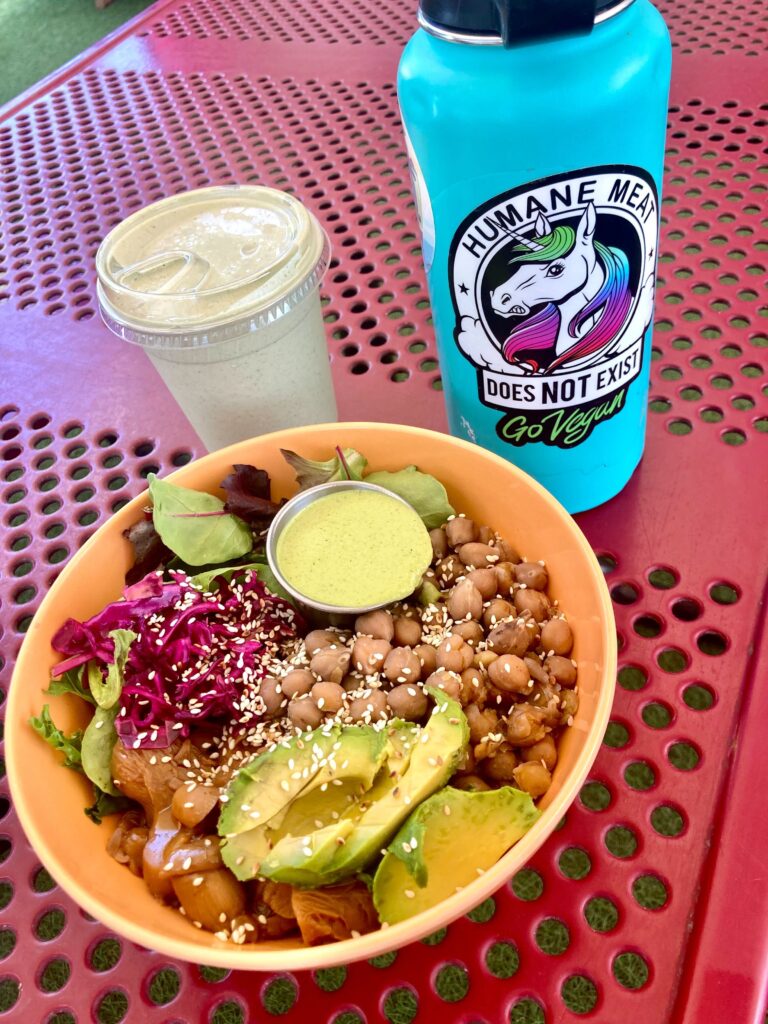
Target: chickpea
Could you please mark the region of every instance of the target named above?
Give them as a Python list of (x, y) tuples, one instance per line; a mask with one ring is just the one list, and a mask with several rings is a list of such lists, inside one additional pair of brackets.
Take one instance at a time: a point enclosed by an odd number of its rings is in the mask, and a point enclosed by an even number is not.
[(489, 526), (482, 525), (477, 527), (477, 539), (481, 544), (492, 545), (496, 536), (494, 532)]
[(460, 700), (463, 706), (465, 706), (471, 703), (480, 706), (484, 706), (487, 690), (486, 679), (483, 673), (477, 667), (471, 667), (464, 670), (461, 674), (461, 687)]
[(528, 702), (541, 712), (541, 719), (544, 725), (557, 726), (560, 722), (561, 713), (559, 695), (549, 681), (545, 683), (537, 683), (529, 690)]
[(352, 650), (352, 666), (366, 676), (380, 671), (387, 656), (392, 649), (390, 643), (384, 639), (367, 637), (363, 636), (356, 639)]
[(421, 677), (422, 666), (418, 656), (408, 647), (398, 647), (391, 650), (384, 662), (383, 673), (388, 680), (393, 683), (416, 683)]
[(380, 690), (371, 690), (368, 695), (354, 699), (349, 705), (349, 714), (353, 721), (357, 722), (362, 721), (366, 723), (386, 719), (387, 699), (384, 693)]
[(458, 554), (461, 561), (464, 565), (470, 568), (477, 568), (486, 567), (499, 561), (499, 555), (496, 549), (487, 544), (476, 542), (463, 544), (458, 550)]
[(464, 579), (454, 586), (447, 600), (447, 609), (452, 619), (457, 622), (479, 619), (483, 612), (483, 598), (480, 592), (470, 580)]
[(421, 665), (421, 676), (424, 680), (433, 673), (437, 667), (437, 655), (436, 648), (429, 644), (423, 643), (418, 645), (414, 648), (414, 652), (417, 656)]
[(469, 646), (476, 648), (477, 644), (484, 639), (484, 631), (480, 623), (472, 620), (468, 620), (463, 622), (455, 624), (452, 628), (452, 634), (462, 637)]
[(410, 721), (417, 721), (424, 717), (428, 708), (428, 701), (426, 695), (422, 689), (414, 685), (408, 684), (402, 684), (392, 688), (386, 696), (388, 706), (394, 716)]
[(398, 616), (394, 621), (394, 643), (399, 646), (415, 647), (421, 640), (422, 627), (419, 619), (402, 616)]
[(573, 690), (563, 690), (560, 694), (561, 724), (566, 725), (570, 724), (569, 719), (576, 715), (579, 705), (579, 699), (578, 694)]
[(516, 564), (521, 561), (519, 554), (511, 544), (503, 538), (497, 535), (495, 541), (495, 545), (499, 552), (500, 556), (502, 562)]
[(394, 623), (392, 615), (384, 609), (380, 609), (358, 616), (355, 621), (355, 633), (364, 636), (371, 637), (378, 640), (391, 641), (394, 635)]
[(311, 697), (319, 709), (324, 713), (335, 714), (343, 706), (344, 692), (343, 688), (339, 683), (323, 681), (315, 684), (310, 692)]
[(564, 619), (554, 618), (543, 624), (541, 631), (541, 645), (546, 652), (552, 651), (556, 655), (569, 655), (573, 645), (573, 634), (570, 626)]
[(306, 651), (310, 657), (316, 654), (320, 650), (336, 646), (343, 646), (343, 642), (337, 633), (329, 630), (316, 629), (307, 634), (304, 641)]
[(524, 762), (543, 762), (548, 771), (552, 772), (557, 762), (557, 749), (554, 740), (551, 735), (547, 735), (539, 742), (521, 751), (521, 760)]
[(471, 666), (474, 655), (472, 649), (461, 636), (451, 634), (437, 647), (437, 666), (448, 671), (460, 673), (464, 669)]
[(315, 729), (322, 723), (323, 713), (308, 694), (291, 701), (287, 710), (287, 717), (296, 728), (301, 731)]
[(552, 655), (547, 657), (544, 664), (548, 671), (560, 686), (570, 688), (576, 685), (577, 679), (577, 670), (571, 660), (565, 657), (558, 655)]
[(448, 543), (452, 548), (456, 549), (465, 544), (470, 543), (476, 540), (477, 532), (477, 528), (472, 520), (462, 516), (457, 516), (447, 522), (444, 528)]
[(485, 777), (497, 783), (510, 783), (514, 778), (513, 773), (518, 763), (515, 753), (508, 744), (504, 744), (483, 761), (481, 770)]
[(500, 656), (497, 653), (487, 650), (476, 653), (473, 659), (473, 666), (478, 668), (487, 670), (490, 665)]
[(446, 556), (449, 550), (447, 537), (444, 529), (440, 527), (429, 531), (429, 536), (432, 544), (433, 554), (433, 560), (438, 561)]
[(522, 659), (514, 655), (503, 655), (494, 661), (488, 668), (488, 676), (495, 687), (506, 693), (526, 693), (530, 687), (530, 674), (527, 667)]
[(459, 700), (461, 692), (461, 678), (457, 673), (438, 668), (425, 682), (424, 686), (440, 690), (446, 693), (447, 696), (455, 700)]
[(316, 680), (311, 671), (304, 669), (295, 669), (290, 671), (284, 676), (280, 682), (283, 694), (289, 699), (309, 693)]
[(260, 681), (259, 688), (259, 694), (263, 699), (265, 706), (265, 713), (267, 717), (271, 718), (276, 716), (287, 702), (287, 696), (285, 695), (280, 682), (273, 676), (266, 676)]
[(482, 621), (486, 629), (491, 629), (498, 624), (507, 619), (515, 615), (515, 609), (511, 603), (501, 598), (493, 599), (483, 613)]
[(435, 579), (438, 587), (445, 589), (451, 586), (457, 581), (459, 577), (465, 575), (466, 569), (458, 556), (452, 554), (443, 559), (438, 562), (435, 568)]
[(539, 591), (545, 590), (548, 583), (548, 574), (546, 569), (538, 562), (519, 562), (514, 568), (516, 583), (525, 585), (528, 588)]
[(310, 663), (310, 669), (320, 680), (339, 684), (346, 674), (350, 666), (351, 654), (346, 648), (326, 648), (313, 656)]
[(546, 734), (542, 719), (545, 715), (540, 710), (527, 703), (521, 703), (513, 706), (507, 720), (506, 733), (507, 738), (513, 746), (531, 746), (543, 739)]
[(549, 603), (548, 599), (544, 593), (535, 590), (525, 589), (518, 589), (514, 595), (514, 603), (516, 610), (520, 613), (528, 611), (537, 622), (541, 622), (546, 618), (549, 611)]
[(514, 566), (511, 562), (504, 561), (496, 564), (493, 568), (496, 579), (496, 591), (500, 596), (505, 596), (511, 593), (513, 582), (515, 581)]
[(474, 569), (468, 573), (466, 579), (472, 583), (480, 593), (484, 601), (489, 600), (496, 596), (497, 592), (497, 580), (495, 567), (490, 567)]
[(364, 676), (355, 672), (351, 672), (341, 682), (342, 689), (347, 693), (365, 689), (368, 685), (365, 680)]
[(474, 774), (467, 774), (455, 778), (451, 781), (451, 785), (455, 788), (466, 791), (472, 792), (487, 791), (493, 788), (479, 776)]
[(546, 793), (551, 783), (551, 775), (548, 769), (539, 762), (523, 762), (513, 772), (513, 776), (518, 788), (528, 793), (535, 799)]
[(486, 736), (490, 733), (498, 730), (499, 719), (497, 714), (493, 709), (489, 708), (482, 710), (473, 704), (467, 706), (465, 712), (469, 728), (470, 736), (470, 740), (473, 744), (477, 744)]
[(548, 684), (551, 679), (538, 657), (531, 655), (525, 655), (524, 660), (532, 679), (539, 683)]
[(489, 650), (499, 655), (511, 654), (521, 657), (528, 651), (531, 640), (531, 633), (523, 622), (517, 621), (499, 623), (492, 629), (487, 638)]

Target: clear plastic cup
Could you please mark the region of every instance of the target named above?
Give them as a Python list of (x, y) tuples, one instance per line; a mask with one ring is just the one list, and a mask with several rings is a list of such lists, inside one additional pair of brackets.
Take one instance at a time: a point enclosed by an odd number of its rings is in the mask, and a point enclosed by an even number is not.
[(128, 217), (103, 240), (96, 257), (100, 311), (105, 324), (122, 339), (143, 347), (209, 451), (275, 429), (336, 420), (337, 415), (318, 288), (331, 256), (329, 242), (317, 219), (292, 195), (262, 186), (225, 186), (190, 191), (157, 202)]

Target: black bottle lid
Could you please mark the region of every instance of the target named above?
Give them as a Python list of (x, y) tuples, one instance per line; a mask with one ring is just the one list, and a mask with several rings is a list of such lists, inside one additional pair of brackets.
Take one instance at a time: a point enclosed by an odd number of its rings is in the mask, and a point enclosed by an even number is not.
[(629, 5), (630, 0), (421, 0), (420, 7), (421, 20), (425, 27), (432, 27), (439, 33), (484, 37), (492, 36), (499, 37), (505, 46), (537, 39), (574, 34), (590, 33), (597, 18), (608, 16), (615, 9), (615, 13)]

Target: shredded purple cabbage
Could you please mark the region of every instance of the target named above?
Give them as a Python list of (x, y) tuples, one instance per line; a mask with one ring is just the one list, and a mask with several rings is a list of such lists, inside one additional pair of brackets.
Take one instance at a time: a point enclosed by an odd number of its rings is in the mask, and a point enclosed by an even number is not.
[(69, 618), (52, 639), (52, 646), (66, 657), (52, 670), (55, 677), (94, 658), (102, 665), (114, 662), (114, 645), (108, 633), (116, 629), (130, 629), (138, 635), (129, 648), (116, 730), (125, 743), (143, 747), (163, 747), (188, 734), (190, 726), (206, 719), (243, 720), (244, 710), (239, 700), (252, 684), (268, 673), (269, 664), (284, 643), (297, 638), (298, 614), (289, 603), (271, 593), (251, 570), (229, 582), (221, 577), (217, 592), (203, 594), (184, 573), (172, 572), (172, 582), (165, 582), (155, 573), (124, 589), (122, 600), (110, 604), (84, 624)]

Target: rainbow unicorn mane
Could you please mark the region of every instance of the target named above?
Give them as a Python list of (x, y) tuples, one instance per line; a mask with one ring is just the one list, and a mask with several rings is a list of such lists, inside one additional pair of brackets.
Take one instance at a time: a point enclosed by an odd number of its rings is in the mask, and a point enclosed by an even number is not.
[[(575, 342), (548, 364), (547, 370), (552, 371), (570, 361), (590, 355), (607, 345), (615, 338), (627, 318), (632, 300), (629, 284), (629, 267), (626, 255), (619, 249), (606, 246), (595, 240), (594, 247), (597, 262), (603, 272), (604, 280), (597, 294), (567, 323), (567, 333)], [(503, 345), (503, 355), (508, 362), (528, 362), (538, 369), (535, 357), (536, 352), (544, 353), (555, 345), (561, 326), (561, 312), (556, 302), (549, 302), (513, 329)], [(576, 236), (574, 229), (566, 225), (557, 225), (547, 234), (533, 237), (538, 249), (533, 250), (523, 245), (515, 246), (510, 266), (526, 263), (548, 263), (566, 256), (573, 250)], [(597, 321), (579, 338), (579, 329), (593, 316)]]

